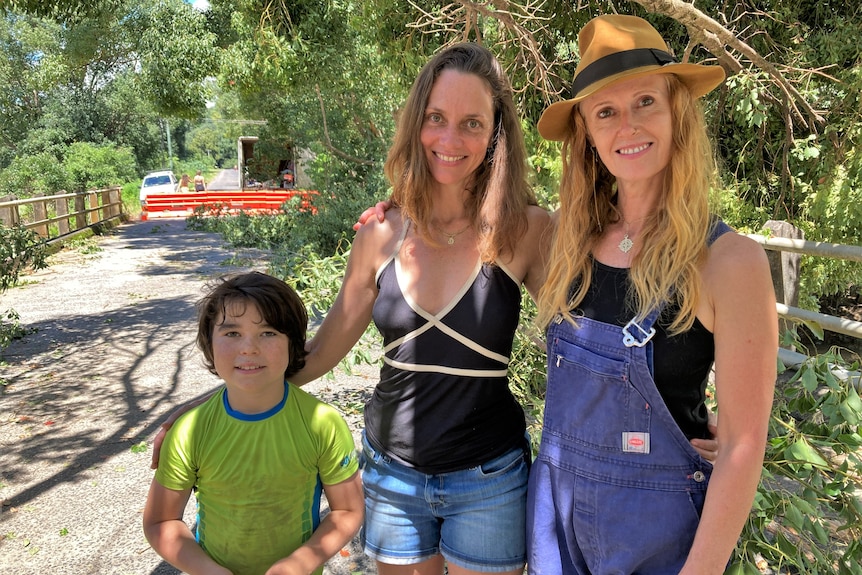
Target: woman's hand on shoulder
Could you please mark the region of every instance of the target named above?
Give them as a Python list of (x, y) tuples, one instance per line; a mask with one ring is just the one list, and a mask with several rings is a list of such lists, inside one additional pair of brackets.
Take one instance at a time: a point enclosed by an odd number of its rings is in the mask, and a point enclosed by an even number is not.
[(386, 200), (379, 202), (373, 206), (366, 209), (360, 215), (357, 222), (353, 225), (353, 229), (357, 231), (370, 220), (373, 218), (382, 223), (384, 221), (387, 211), (393, 207), (391, 201)]
[(167, 417), (161, 424), (153, 442), (153, 451), (151, 455), (151, 469), (158, 469), (158, 465), (160, 456), (160, 451), (166, 435), (168, 431), (180, 416), (193, 408), (206, 402), (212, 395), (211, 394), (186, 403), (180, 406)]
[(403, 228), (400, 209), (387, 206), (386, 211), (378, 212), (373, 212), (357, 230), (352, 244), (351, 253), (358, 251), (363, 252), (363, 257), (370, 256), (376, 269), (392, 252)]

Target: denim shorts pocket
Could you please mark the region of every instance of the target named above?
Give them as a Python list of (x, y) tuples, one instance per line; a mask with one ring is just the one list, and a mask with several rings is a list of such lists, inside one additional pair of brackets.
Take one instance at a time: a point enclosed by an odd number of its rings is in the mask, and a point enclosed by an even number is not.
[(373, 447), (367, 439), (364, 431), (363, 430), (361, 439), (362, 449), (360, 464), (363, 468), (367, 461), (379, 462), (383, 460), (388, 463), (390, 459)]
[(486, 476), (502, 475), (517, 468), (519, 466), (524, 464), (524, 450), (520, 448), (516, 448), (478, 466), (478, 470), (481, 475)]

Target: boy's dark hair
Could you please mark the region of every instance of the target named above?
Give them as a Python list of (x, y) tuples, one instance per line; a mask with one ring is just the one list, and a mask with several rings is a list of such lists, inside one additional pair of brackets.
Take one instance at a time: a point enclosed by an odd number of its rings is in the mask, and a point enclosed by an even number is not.
[(216, 374), (213, 353), (213, 335), (218, 317), (224, 317), (228, 304), (253, 302), (257, 307), (263, 319), (274, 329), (286, 335), (289, 339), (290, 362), (286, 369), (284, 376), (288, 378), (302, 369), (305, 365), (306, 352), (305, 348), (308, 319), (306, 308), (302, 301), (292, 288), (280, 279), (258, 272), (249, 272), (220, 278), (217, 282), (211, 285), (209, 293), (197, 303), (198, 323), (197, 345), (204, 354), (205, 365), (210, 372)]

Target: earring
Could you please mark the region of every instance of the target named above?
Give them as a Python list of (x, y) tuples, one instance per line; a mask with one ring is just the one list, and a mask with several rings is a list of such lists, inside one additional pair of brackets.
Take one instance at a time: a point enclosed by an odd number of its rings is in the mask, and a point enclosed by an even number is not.
[(493, 135), (489, 146), (486, 151), (485, 161), (490, 165), (493, 165), (494, 155), (500, 140), (502, 129), (502, 115), (500, 111), (495, 112), (495, 126)]
[(489, 165), (493, 165), (494, 161), (494, 158), (495, 146), (491, 146), (486, 149), (486, 151), (485, 162), (489, 164)]
[(602, 225), (599, 213), (599, 209), (596, 189), (598, 176), (597, 172), (596, 151), (595, 147), (590, 146), (593, 167), (592, 172), (592, 179), (593, 181), (592, 186), (593, 202), (595, 210), (597, 228), (600, 234), (602, 231)]

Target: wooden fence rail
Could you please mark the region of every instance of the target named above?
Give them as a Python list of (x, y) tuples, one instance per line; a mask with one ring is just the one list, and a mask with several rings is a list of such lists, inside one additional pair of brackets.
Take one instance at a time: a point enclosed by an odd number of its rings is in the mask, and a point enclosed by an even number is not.
[[(843, 259), (862, 262), (862, 247), (804, 240), (801, 231), (786, 222), (769, 221), (766, 226), (774, 234), (770, 236), (751, 234), (747, 235), (762, 245), (769, 255), (777, 301), (777, 311), (784, 329), (788, 329), (795, 322), (815, 323), (824, 330), (862, 339), (862, 322), (806, 310), (794, 306), (798, 301), (800, 257), (802, 254), (837, 259)], [(798, 365), (807, 360), (809, 356), (780, 348), (779, 355), (786, 365), (793, 366)], [(855, 378), (858, 387), (862, 384), (859, 380), (859, 374), (854, 372), (850, 376)]]
[(67, 193), (16, 200), (0, 201), (0, 223), (9, 227), (20, 225), (35, 232), (47, 242), (55, 240), (87, 228), (121, 219), (124, 215), (120, 187), (115, 186), (107, 188), (76, 193)]

